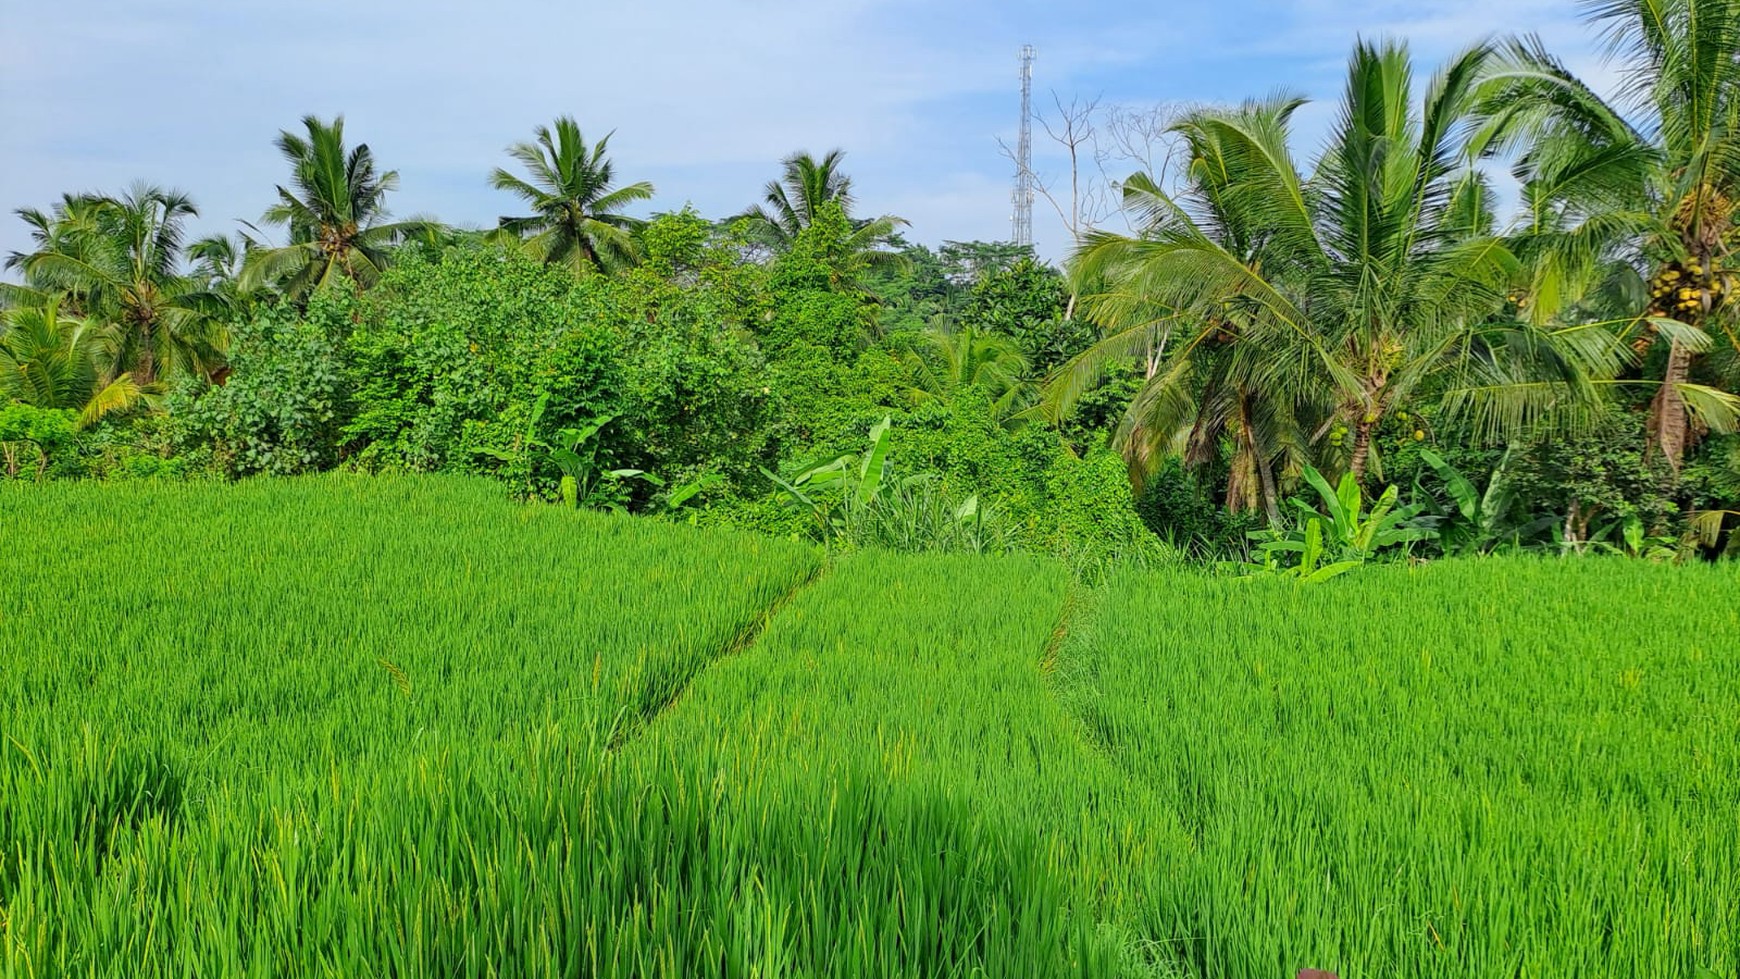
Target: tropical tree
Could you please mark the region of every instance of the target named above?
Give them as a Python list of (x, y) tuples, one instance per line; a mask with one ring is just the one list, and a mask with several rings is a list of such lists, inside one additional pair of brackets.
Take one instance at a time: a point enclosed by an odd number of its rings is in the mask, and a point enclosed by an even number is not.
[(553, 128), (538, 126), (535, 141), (516, 143), (507, 152), (524, 166), (530, 178), (522, 178), (498, 167), (491, 175), (492, 186), (520, 197), (535, 212), (530, 216), (500, 218), (500, 229), (523, 241), (526, 252), (539, 261), (568, 266), (578, 272), (603, 271), (635, 261), (640, 253), (634, 234), (644, 222), (617, 212), (630, 205), (653, 197), (653, 184), (643, 181), (618, 188), (614, 186), (614, 166), (606, 155), (610, 133), (589, 147), (573, 117), (557, 118)]
[(879, 249), (907, 221), (890, 215), (869, 219), (855, 219), (851, 213), (855, 202), (851, 179), (840, 167), (845, 152), (836, 148), (818, 160), (806, 152), (795, 153), (783, 160), (783, 177), (766, 185), (763, 204), (753, 207), (743, 215), (757, 232), (777, 251), (789, 250), (803, 231), (821, 218), (826, 204), (836, 205), (847, 217), (853, 228), (848, 247), (852, 252), (872, 256), (878, 262), (899, 262), (899, 256)]
[(977, 387), (990, 399), (998, 416), (1005, 417), (1012, 413), (1032, 390), (1027, 378), (1029, 363), (1014, 340), (967, 327), (952, 330), (932, 329), (920, 334), (913, 347), (903, 358), (913, 374), (914, 382), (908, 393), (914, 401), (948, 400), (967, 387)]
[(277, 248), (251, 240), (244, 284), (247, 289), (264, 282), (276, 283), (290, 296), (299, 300), (321, 286), (347, 280), (357, 290), (372, 285), (392, 258), (392, 246), (412, 235), (429, 231), (432, 223), (421, 219), (388, 223), (385, 196), (397, 186), (397, 171), (378, 171), (368, 144), (346, 149), (342, 115), (327, 123), (310, 114), (302, 120), (304, 132), (281, 131), (275, 145), (291, 168), (290, 186), (278, 185), (278, 203), (266, 210), (261, 222), (287, 229), (288, 243)]
[(81, 318), (60, 315), (60, 298), (50, 298), (42, 305), (13, 308), (0, 315), (0, 398), (40, 409), (77, 411), (82, 424), (89, 424), (113, 412), (123, 411), (152, 400), (148, 392), (127, 373), (105, 380), (102, 365), (111, 361), (118, 338), (114, 330)]
[(221, 363), (221, 330), (203, 313), (197, 284), (182, 273), (184, 225), (198, 213), (186, 194), (138, 183), (120, 196), (68, 196), (50, 212), (27, 210), (19, 212), (32, 229), (35, 250), (11, 255), (6, 265), (25, 274), (26, 287), (13, 291), (21, 306), (39, 305), (52, 298), (85, 319), (114, 328), (108, 362), (101, 365), (103, 377), (113, 379), (126, 372), (142, 387), (156, 384), (165, 373), (184, 372), (204, 375)]
[(1295, 164), (1289, 149), (1296, 100), (1283, 98), (1187, 115), (1175, 128), (1191, 156), (1182, 189), (1171, 193), (1139, 174), (1126, 183), (1126, 199), (1144, 230), (1137, 236), (1091, 233), (1075, 255), (1073, 273), (1089, 307), (1110, 334), (1060, 374), (1051, 402), (1061, 408), (1112, 356), (1144, 355), (1149, 381), (1126, 418), (1124, 449), (1135, 457), (1174, 440), (1178, 421), (1195, 419), (1191, 437), (1206, 448), (1225, 432), (1241, 442), (1241, 468), (1254, 469), (1266, 506), (1274, 514), (1269, 464), (1295, 442), (1362, 479), (1374, 464), (1374, 436), (1387, 415), (1417, 400), (1434, 400), (1509, 432), (1525, 428), (1576, 399), (1588, 397), (1583, 348), (1505, 314), (1507, 290), (1522, 266), (1493, 225), (1488, 193), (1464, 138), (1477, 121), (1479, 85), (1492, 51), (1480, 46), (1453, 59), (1415, 99), (1413, 65), (1404, 45), (1359, 43), (1352, 56), (1337, 125), (1308, 178)]
[[(1698, 428), (1732, 428), (1740, 402), (1696, 376), (1701, 354), (1712, 351), (1716, 334), (1727, 338), (1726, 352), (1709, 367), (1732, 369), (1740, 344), (1736, 337), (1734, 245), (1740, 229), (1733, 214), (1740, 184), (1740, 0), (1583, 0), (1584, 10), (1605, 36), (1609, 52), (1626, 66), (1619, 99), (1608, 102), (1546, 52), (1536, 39), (1521, 39), (1506, 46), (1485, 87), (1488, 153), (1520, 150), (1516, 168), (1532, 218), (1557, 234), (1548, 253), (1555, 268), (1585, 269), (1603, 248), (1649, 274), (1648, 295), (1632, 299), (1622, 334), (1660, 376), (1640, 382), (1653, 391), (1647, 431), (1648, 443), (1677, 470)], [(1558, 281), (1547, 277), (1544, 299), (1554, 299)]]
[[(1252, 206), (1257, 195), (1303, 196), (1303, 182), (1288, 150), (1289, 123), (1302, 100), (1280, 96), (1228, 110), (1202, 111), (1183, 117), (1174, 128), (1191, 155), (1186, 184), (1170, 194), (1143, 173), (1125, 181), (1125, 203), (1145, 230), (1137, 237), (1094, 232), (1077, 253), (1071, 269), (1091, 315), (1106, 329), (1101, 340), (1065, 365), (1047, 386), (1046, 407), (1053, 417), (1066, 412), (1112, 361), (1138, 363), (1145, 379), (1121, 422), (1116, 438), (1138, 485), (1168, 457), (1177, 455), (1191, 468), (1219, 461), (1230, 447), (1223, 499), (1234, 513), (1261, 508), (1274, 523), (1280, 520), (1282, 498), (1276, 470), (1305, 463), (1298, 417), (1318, 391), (1283, 368), (1293, 362), (1297, 339), (1262, 329), (1263, 302), (1293, 303), (1289, 296), (1246, 297), (1241, 286), (1274, 288), (1256, 270), (1269, 269), (1271, 279), (1290, 270), (1295, 242), (1271, 234)], [(1194, 289), (1192, 265), (1214, 265), (1224, 281), (1216, 289)]]

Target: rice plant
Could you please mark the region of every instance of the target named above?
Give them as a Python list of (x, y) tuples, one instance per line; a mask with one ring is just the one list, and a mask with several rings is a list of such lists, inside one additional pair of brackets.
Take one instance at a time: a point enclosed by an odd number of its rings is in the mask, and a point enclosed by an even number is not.
[(1129, 570), (1088, 591), (1058, 562), (1023, 556), (848, 554), (823, 569), (811, 547), (501, 500), (491, 485), (455, 480), (325, 478), (234, 486), (59, 485), (0, 495), (0, 965), (6, 976), (1085, 976), (1267, 979), (1315, 966), (1349, 977), (1733, 976), (1740, 957), (1740, 583), (1725, 568), (1505, 559), (1369, 568), (1315, 586)]
[[(516, 836), (528, 819), (547, 829), (586, 814), (596, 766), (616, 730), (635, 725), (761, 620), (762, 612), (813, 574), (818, 555), (799, 545), (510, 503), (487, 482), (326, 478), (233, 486), (70, 485), (0, 493), (7, 535), (0, 551), (0, 728), (0, 932), (8, 974), (449, 974), (483, 969), (484, 932), (506, 919), (480, 919), (503, 888), (542, 884), (518, 859), (519, 847), (569, 849), (581, 838), (556, 833)], [(516, 945), (536, 938), (516, 925), (507, 934)]]
[(1215, 581), (1183, 575), (1128, 575), (1114, 582), (1063, 654), (1067, 694), (1092, 736), (1129, 780), (1147, 786), (1189, 834), (1190, 846), (1164, 856), (1133, 903), (1135, 930), (1171, 969), (1201, 978), (1275, 976), (1314, 966), (1356, 977), (1733, 976), (1740, 967), (1740, 578), (1721, 567), (1662, 568), (1635, 561), (1490, 559), (1369, 570), (1309, 589), (1275, 581)]

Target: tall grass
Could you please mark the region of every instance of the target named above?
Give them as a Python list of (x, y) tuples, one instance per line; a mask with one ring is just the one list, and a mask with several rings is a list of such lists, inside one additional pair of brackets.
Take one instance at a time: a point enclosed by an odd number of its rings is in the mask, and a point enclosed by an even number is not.
[[(780, 976), (1104, 976), (1120, 972), (1123, 949), (1096, 921), (1073, 854), (1076, 824), (1095, 817), (1085, 780), (1114, 774), (1073, 735), (1074, 722), (1047, 691), (1041, 665), (1066, 597), (1068, 574), (1059, 563), (1019, 557), (906, 556), (870, 551), (850, 555), (776, 617), (753, 649), (714, 665), (621, 760), (632, 784), (703, 779), (713, 788), (713, 818), (738, 825), (737, 837), (749, 840), (747, 892), (772, 898), (788, 922)], [(727, 895), (689, 894), (707, 908)]]

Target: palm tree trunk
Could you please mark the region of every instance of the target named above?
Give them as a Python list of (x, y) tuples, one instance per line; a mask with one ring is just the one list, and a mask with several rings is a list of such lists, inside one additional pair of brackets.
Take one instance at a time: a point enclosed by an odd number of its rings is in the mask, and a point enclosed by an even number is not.
[(1240, 447), (1229, 470), (1227, 500), (1230, 512), (1240, 513), (1268, 506), (1268, 484), (1270, 480), (1267, 466), (1256, 440), (1250, 409), (1250, 395), (1246, 392), (1239, 395), (1237, 436)]
[(157, 366), (155, 360), (155, 339), (150, 319), (139, 322), (140, 348), (137, 363), (134, 369), (135, 379), (142, 387), (153, 383), (157, 380)]
[(1350, 470), (1356, 481), (1362, 484), (1369, 459), (1373, 432), (1377, 423), (1362, 420), (1356, 425), (1354, 442), (1350, 465)]
[(1268, 521), (1271, 527), (1279, 527), (1281, 523), (1281, 516), (1278, 487), (1272, 465), (1266, 457), (1259, 457), (1257, 463), (1263, 507)]
[(1661, 386), (1651, 406), (1648, 429), (1649, 451), (1660, 450), (1674, 472), (1679, 472), (1683, 460), (1688, 434), (1688, 417), (1684, 398), (1679, 386), (1688, 380), (1693, 353), (1677, 340), (1671, 342), (1666, 369)]

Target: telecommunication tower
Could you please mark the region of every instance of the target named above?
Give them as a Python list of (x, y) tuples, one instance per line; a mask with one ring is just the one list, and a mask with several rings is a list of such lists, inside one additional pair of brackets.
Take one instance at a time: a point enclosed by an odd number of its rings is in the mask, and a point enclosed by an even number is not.
[(1035, 194), (1032, 164), (1031, 90), (1033, 66), (1036, 55), (1035, 49), (1031, 44), (1022, 46), (1020, 53), (1021, 116), (1016, 158), (1017, 169), (1015, 187), (1012, 193), (1013, 214), (1012, 221), (1012, 239), (1014, 244), (1031, 246), (1033, 242), (1032, 214)]

